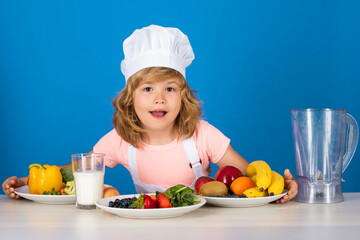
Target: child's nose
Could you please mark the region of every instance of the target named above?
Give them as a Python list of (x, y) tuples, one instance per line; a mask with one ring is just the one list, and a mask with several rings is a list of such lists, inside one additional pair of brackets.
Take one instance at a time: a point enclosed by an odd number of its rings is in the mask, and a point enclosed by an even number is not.
[(158, 93), (156, 96), (155, 100), (155, 104), (164, 104), (165, 103), (165, 99), (162, 93)]

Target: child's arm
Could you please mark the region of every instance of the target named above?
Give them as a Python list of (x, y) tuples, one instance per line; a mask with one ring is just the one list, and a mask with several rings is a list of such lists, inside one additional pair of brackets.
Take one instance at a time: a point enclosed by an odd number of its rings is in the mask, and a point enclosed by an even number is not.
[(28, 184), (27, 183), (28, 177), (25, 177), (19, 178), (15, 176), (12, 176), (5, 180), (2, 185), (3, 190), (6, 195), (12, 198), (20, 198), (20, 196), (16, 195), (14, 192), (15, 188), (23, 186)]
[(236, 167), (241, 170), (241, 172), (245, 175), (247, 167), (248, 167), (249, 163), (232, 148), (230, 144), (229, 145), (226, 151), (221, 159), (216, 164), (218, 167), (227, 166), (227, 165)]
[(285, 188), (286, 189), (288, 189), (288, 193), (282, 198), (276, 201), (276, 203), (282, 203), (286, 202), (290, 200), (296, 196), (298, 191), (298, 185), (295, 179), (288, 169), (287, 168), (284, 172)]

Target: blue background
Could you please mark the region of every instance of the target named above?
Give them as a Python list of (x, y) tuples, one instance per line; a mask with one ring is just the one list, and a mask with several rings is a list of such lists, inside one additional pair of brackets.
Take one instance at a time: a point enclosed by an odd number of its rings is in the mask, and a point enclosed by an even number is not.
[[(286, 168), (296, 173), (290, 109), (295, 108), (322, 107), (346, 108), (356, 119), (360, 120), (359, 82), (360, 78), (360, 1), (126, 1), (10, 1), (0, 0), (0, 62), (1, 140), (0, 144), (1, 158), (0, 178), (1, 182), (11, 175), (27, 176), (29, 164), (36, 162), (60, 165), (70, 163), (70, 154), (91, 151), (94, 144), (113, 127), (111, 122), (113, 113), (111, 101), (126, 84), (120, 70), (120, 63), (123, 58), (122, 43), (135, 29), (153, 24), (180, 28), (189, 38), (194, 50), (196, 58), (186, 72), (190, 87), (198, 91), (197, 95), (203, 103), (203, 117), (232, 139), (231, 144), (248, 161), (260, 159), (266, 160), (274, 170), (281, 172)], [(106, 168), (105, 182), (114, 186), (123, 194), (135, 192), (129, 173), (125, 168), (119, 166), (113, 169)], [(360, 167), (360, 151), (358, 150), (344, 175), (343, 192), (360, 191), (360, 182), (357, 171)], [(217, 171), (214, 166), (212, 175)]]

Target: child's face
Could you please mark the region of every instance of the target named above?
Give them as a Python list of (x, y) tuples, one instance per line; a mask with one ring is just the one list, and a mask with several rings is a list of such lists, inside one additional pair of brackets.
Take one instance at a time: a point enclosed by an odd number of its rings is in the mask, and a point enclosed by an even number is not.
[(138, 87), (134, 90), (134, 105), (135, 111), (142, 124), (142, 127), (146, 130), (173, 130), (175, 120), (178, 115), (180, 111), (181, 105), (181, 99), (179, 81), (176, 77), (168, 80), (158, 82), (143, 80)]

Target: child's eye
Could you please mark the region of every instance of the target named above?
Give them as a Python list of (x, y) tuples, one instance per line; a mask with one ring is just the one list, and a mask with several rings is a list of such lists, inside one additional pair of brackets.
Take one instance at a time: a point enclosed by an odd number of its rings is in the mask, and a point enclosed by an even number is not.
[(172, 92), (176, 91), (174, 88), (170, 87), (169, 87), (165, 89), (167, 90), (165, 91)]
[(146, 92), (149, 92), (153, 89), (150, 87), (145, 87), (143, 90)]

